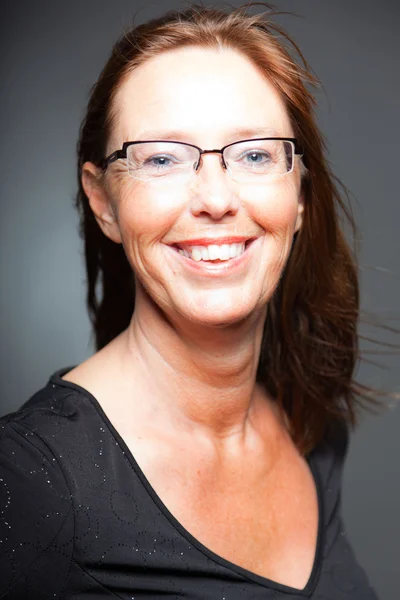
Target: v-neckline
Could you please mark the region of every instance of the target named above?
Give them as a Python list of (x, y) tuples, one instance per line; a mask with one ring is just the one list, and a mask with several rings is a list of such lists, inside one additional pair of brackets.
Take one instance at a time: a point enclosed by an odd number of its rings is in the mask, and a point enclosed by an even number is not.
[(311, 451), (305, 458), (309, 466), (316, 490), (318, 503), (318, 530), (313, 565), (309, 578), (304, 588), (300, 589), (280, 583), (266, 577), (259, 575), (220, 556), (205, 546), (190, 533), (177, 519), (170, 511), (159, 496), (144, 473), (125, 441), (116, 429), (98, 401), (88, 390), (77, 384), (62, 379), (62, 376), (74, 368), (73, 366), (57, 370), (51, 376), (48, 382), (72, 389), (82, 394), (88, 399), (102, 421), (113, 435), (119, 447), (120, 452), (130, 463), (139, 480), (160, 511), (175, 529), (196, 548), (210, 559), (228, 569), (266, 588), (299, 596), (310, 597), (316, 586), (321, 568), (324, 531), (324, 510), (321, 478), (314, 457), (317, 448)]

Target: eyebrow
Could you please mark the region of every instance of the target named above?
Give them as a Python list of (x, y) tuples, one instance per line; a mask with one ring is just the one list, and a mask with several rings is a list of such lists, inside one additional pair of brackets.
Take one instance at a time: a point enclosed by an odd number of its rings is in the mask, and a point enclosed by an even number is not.
[[(187, 132), (176, 130), (146, 130), (141, 132), (135, 141), (156, 140), (165, 140), (188, 141), (192, 136)], [(236, 128), (229, 131), (228, 138), (239, 139), (243, 139), (257, 137), (284, 137), (273, 128), (269, 127), (258, 127), (254, 128)]]

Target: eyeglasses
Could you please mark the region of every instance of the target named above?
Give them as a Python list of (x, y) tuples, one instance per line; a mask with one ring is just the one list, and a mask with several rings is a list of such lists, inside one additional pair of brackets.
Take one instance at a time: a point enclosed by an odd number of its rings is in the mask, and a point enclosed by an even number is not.
[(115, 151), (104, 159), (101, 166), (105, 170), (108, 165), (120, 159), (126, 159), (129, 175), (135, 179), (150, 182), (156, 181), (165, 182), (187, 180), (198, 171), (203, 154), (216, 153), (221, 154), (221, 165), (235, 181), (242, 183), (263, 182), (277, 176), (285, 176), (293, 171), (296, 155), (302, 156), (302, 151), (296, 138), (283, 138), (272, 137), (268, 138), (246, 139), (229, 144), (220, 149), (204, 150), (194, 145), (176, 141), (161, 141), (157, 140), (125, 142), (120, 150)]

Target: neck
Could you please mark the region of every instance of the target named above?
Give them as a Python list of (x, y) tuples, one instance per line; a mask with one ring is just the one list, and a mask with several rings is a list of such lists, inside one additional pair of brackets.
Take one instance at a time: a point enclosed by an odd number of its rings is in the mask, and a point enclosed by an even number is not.
[(259, 359), (266, 309), (262, 313), (254, 314), (245, 321), (224, 327), (207, 327), (189, 322), (175, 316), (166, 316), (138, 285), (134, 315), (129, 327), (122, 336), (120, 341), (123, 345), (124, 369), (144, 384), (149, 392), (150, 402), (158, 405), (153, 413), (173, 420), (180, 429), (191, 430), (195, 425), (198, 432), (199, 426), (207, 435), (217, 439), (235, 435), (243, 436), (247, 425), (251, 422), (260, 405), (265, 403), (265, 396), (256, 384), (256, 373)]

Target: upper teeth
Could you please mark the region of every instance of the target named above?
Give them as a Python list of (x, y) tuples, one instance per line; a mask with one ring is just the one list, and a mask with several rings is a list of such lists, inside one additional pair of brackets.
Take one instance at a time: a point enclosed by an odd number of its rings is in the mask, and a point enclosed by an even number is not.
[(206, 260), (229, 260), (230, 258), (234, 258), (243, 254), (245, 247), (245, 243), (237, 243), (233, 244), (213, 245), (205, 246), (200, 246), (188, 247), (185, 249), (179, 248), (179, 253), (195, 261)]

